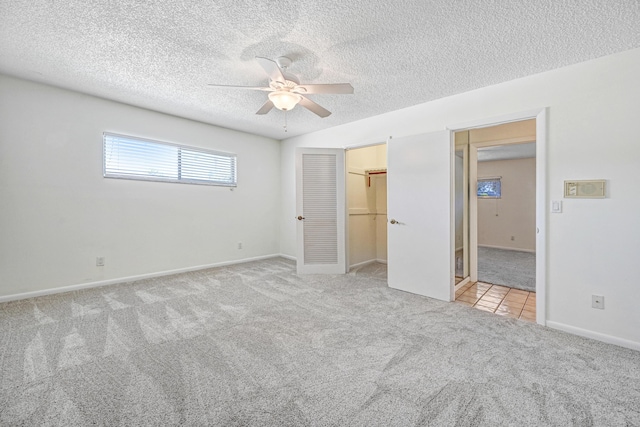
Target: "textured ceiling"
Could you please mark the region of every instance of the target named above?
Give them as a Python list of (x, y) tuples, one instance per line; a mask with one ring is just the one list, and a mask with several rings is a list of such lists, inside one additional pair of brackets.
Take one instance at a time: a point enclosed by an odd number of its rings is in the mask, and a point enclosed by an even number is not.
[[(455, 94), (633, 48), (640, 47), (640, 3), (636, 0), (551, 0), (529, 1), (497, 0), (414, 0), (386, 1), (234, 0), (212, 1), (180, 0), (0, 0), (0, 72), (221, 126), (280, 139), (323, 129)], [(303, 83), (353, 83), (355, 95), (308, 95), (334, 113), (324, 120), (298, 106), (287, 114), (289, 133), (283, 133), (284, 113), (275, 109), (263, 117), (254, 114), (266, 99), (266, 92), (207, 88), (207, 83), (238, 85), (266, 85), (266, 75), (254, 59), (257, 55), (274, 59), (285, 54), (295, 61), (289, 71), (297, 75)]]

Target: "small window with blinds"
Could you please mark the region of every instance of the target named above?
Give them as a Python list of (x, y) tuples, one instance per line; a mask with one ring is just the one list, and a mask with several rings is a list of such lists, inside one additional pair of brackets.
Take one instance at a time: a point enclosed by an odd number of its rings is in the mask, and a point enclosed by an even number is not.
[(133, 137), (107, 133), (103, 133), (103, 177), (142, 180), (223, 186), (237, 186), (236, 165), (237, 159), (235, 154), (225, 153)]
[(501, 177), (492, 177), (490, 178), (478, 178), (477, 185), (477, 198), (490, 198), (497, 199), (501, 198)]

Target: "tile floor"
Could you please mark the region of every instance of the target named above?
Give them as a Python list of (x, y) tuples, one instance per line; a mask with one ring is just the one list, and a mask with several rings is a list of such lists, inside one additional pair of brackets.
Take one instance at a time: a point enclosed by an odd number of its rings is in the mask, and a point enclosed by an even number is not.
[(535, 322), (536, 303), (535, 300), (536, 292), (530, 292), (497, 285), (493, 285), (480, 282), (466, 284), (456, 292), (456, 302), (494, 313), (499, 315)]

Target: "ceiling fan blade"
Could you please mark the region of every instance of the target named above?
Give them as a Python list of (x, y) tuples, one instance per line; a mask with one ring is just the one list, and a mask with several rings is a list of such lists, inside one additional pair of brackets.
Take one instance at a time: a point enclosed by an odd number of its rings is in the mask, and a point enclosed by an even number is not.
[(323, 107), (307, 98), (301, 95), (301, 100), (299, 101), (299, 105), (303, 106), (303, 107), (323, 118), (328, 116), (332, 113)]
[(347, 83), (339, 83), (337, 84), (309, 84), (297, 85), (292, 91), (303, 94), (354, 94), (354, 89), (351, 84)]
[(285, 78), (276, 62), (270, 59), (262, 57), (256, 57), (256, 61), (260, 64), (268, 75), (271, 80), (274, 81), (279, 82), (284, 84), (286, 79)]
[(209, 84), (207, 85), (213, 87), (226, 88), (237, 89), (254, 90), (269, 91), (273, 91), (273, 89), (269, 87), (257, 86), (243, 86), (227, 85)]
[(263, 106), (255, 113), (258, 115), (263, 115), (268, 113), (274, 106), (273, 102), (271, 100), (267, 100)]

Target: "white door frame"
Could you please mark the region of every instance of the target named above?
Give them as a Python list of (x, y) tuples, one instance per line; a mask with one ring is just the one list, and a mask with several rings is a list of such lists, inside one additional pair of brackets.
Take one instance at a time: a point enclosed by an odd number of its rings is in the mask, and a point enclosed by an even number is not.
[[(470, 257), (469, 250), (470, 246), (469, 237), (469, 216), (470, 208), (469, 204), (470, 200), (469, 195), (470, 190), (469, 185), (470, 180), (469, 171), (470, 160), (469, 159), (470, 152), (469, 141), (469, 136), (467, 132), (466, 143), (461, 144), (463, 155), (463, 172), (462, 176), (463, 186), (463, 231), (463, 279), (459, 283), (455, 284), (455, 291), (462, 287), (467, 283), (471, 281), (470, 274)], [(454, 155), (458, 148), (455, 141), (456, 136), (454, 132), (451, 132), (451, 137), (453, 141), (454, 151)], [(452, 165), (453, 174), (457, 173), (455, 163)], [(454, 251), (458, 248), (454, 237)], [(454, 187), (453, 194), (454, 200), (456, 196), (456, 191)], [(454, 224), (454, 233), (457, 231)], [(455, 276), (455, 264), (454, 266), (454, 278)], [(454, 253), (454, 263), (455, 261), (455, 251)], [(455, 210), (455, 201), (453, 210)], [(455, 183), (455, 175), (454, 177), (454, 185)], [(455, 293), (453, 299), (455, 301)]]
[[(507, 123), (532, 119), (536, 119), (536, 236), (536, 320), (538, 324), (546, 325), (546, 239), (548, 218), (547, 211), (546, 149), (547, 145), (547, 121), (548, 109), (545, 107), (496, 117), (481, 119), (446, 127), (453, 132), (478, 128), (489, 127)], [(477, 280), (477, 276), (473, 278), (474, 270), (477, 274), (477, 251), (472, 250), (470, 263), (472, 276), (470, 280)], [(472, 231), (470, 237), (470, 247), (477, 247), (477, 232)], [(470, 203), (470, 215), (477, 217), (477, 203)], [(471, 149), (470, 154), (470, 162), (477, 162), (477, 150)]]

